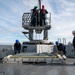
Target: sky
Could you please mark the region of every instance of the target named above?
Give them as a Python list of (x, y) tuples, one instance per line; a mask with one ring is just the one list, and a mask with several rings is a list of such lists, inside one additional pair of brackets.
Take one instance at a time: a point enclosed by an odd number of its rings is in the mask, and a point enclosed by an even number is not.
[[(23, 35), (25, 34), (21, 34), (23, 33), (21, 32), (25, 30), (22, 28), (22, 17), (23, 13), (30, 12), (31, 10), (35, 5), (38, 6), (38, 0), (0, 0), (0, 44), (14, 44), (15, 40), (17, 39), (22, 43), (24, 41), (30, 41)], [(63, 38), (66, 38), (66, 45), (68, 42), (72, 42), (73, 37), (72, 32), (74, 29), (75, 31), (75, 0), (42, 0), (42, 5), (45, 5), (45, 7), (48, 11), (49, 12), (51, 13), (51, 27), (52, 27), (48, 32), (48, 36), (49, 40), (47, 41), (52, 42), (54, 42), (58, 40), (59, 37), (61, 40), (61, 42), (63, 42)], [(42, 37), (41, 35), (38, 36)]]

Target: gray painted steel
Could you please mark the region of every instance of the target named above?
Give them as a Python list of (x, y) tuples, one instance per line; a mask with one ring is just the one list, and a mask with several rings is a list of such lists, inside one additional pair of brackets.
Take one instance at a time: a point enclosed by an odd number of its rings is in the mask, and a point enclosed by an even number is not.
[(14, 54), (14, 49), (13, 45), (0, 45), (0, 58), (3, 58), (8, 55)]
[[(14, 54), (13, 46), (12, 45), (0, 45), (0, 58), (2, 58), (8, 55)], [(75, 57), (75, 51), (74, 50), (72, 50), (73, 47), (72, 47), (72, 45), (66, 45), (66, 51), (67, 51), (67, 54), (66, 54), (68, 57)], [(26, 46), (26, 47), (24, 47), (24, 49), (22, 50), (21, 51), (25, 50), (24, 51), (26, 53), (26, 52), (35, 52), (36, 53), (37, 51), (36, 50), (35, 44), (34, 47), (31, 45), (29, 46), (29, 48), (27, 49), (27, 44), (23, 45)], [(54, 52), (57, 52), (57, 47), (55, 46), (54, 47), (53, 50)], [(3, 49), (6, 50), (4, 52), (2, 51)], [(29, 49), (31, 49), (29, 50)], [(31, 48), (32, 47), (32, 48)], [(31, 51), (30, 51), (31, 50)]]
[(75, 59), (67, 59), (67, 63), (66, 61), (67, 64), (2, 64), (1, 62), (0, 67), (0, 75), (75, 75), (75, 66), (73, 64), (75, 61)]

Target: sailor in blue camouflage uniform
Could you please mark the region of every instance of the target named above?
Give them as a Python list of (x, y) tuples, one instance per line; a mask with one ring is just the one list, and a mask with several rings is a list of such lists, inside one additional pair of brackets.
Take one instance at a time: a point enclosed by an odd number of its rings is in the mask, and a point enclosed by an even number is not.
[(57, 51), (58, 49), (58, 54), (62, 55), (60, 54), (66, 55), (66, 49), (65, 51), (66, 47), (63, 43), (58, 43), (60, 42), (56, 41)]
[(17, 41), (16, 39), (14, 46), (14, 50), (15, 54), (18, 53), (20, 53), (21, 48), (21, 44), (18, 39)]

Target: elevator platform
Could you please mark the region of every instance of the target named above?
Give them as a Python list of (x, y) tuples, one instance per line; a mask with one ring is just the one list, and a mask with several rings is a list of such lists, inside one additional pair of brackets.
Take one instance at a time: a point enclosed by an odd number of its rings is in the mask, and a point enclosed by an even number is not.
[(55, 55), (47, 53), (21, 53), (19, 54), (6, 56), (3, 60), (3, 63), (48, 63), (46, 64), (51, 63), (64, 63), (66, 58), (62, 57), (59, 57), (59, 56), (55, 54)]

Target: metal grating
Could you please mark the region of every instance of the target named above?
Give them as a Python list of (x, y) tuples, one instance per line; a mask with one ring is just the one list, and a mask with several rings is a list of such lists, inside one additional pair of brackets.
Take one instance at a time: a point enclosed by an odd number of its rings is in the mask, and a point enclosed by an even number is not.
[[(22, 26), (23, 28), (27, 28), (31, 26), (32, 26), (31, 23), (31, 13), (24, 13), (22, 17)], [(46, 24), (47, 26), (51, 26), (51, 13), (48, 13), (46, 16)], [(44, 26), (44, 25), (43, 24), (43, 26)]]
[(31, 13), (24, 13), (22, 17), (22, 25), (23, 27), (27, 25), (28, 27), (30, 25), (31, 21)]

